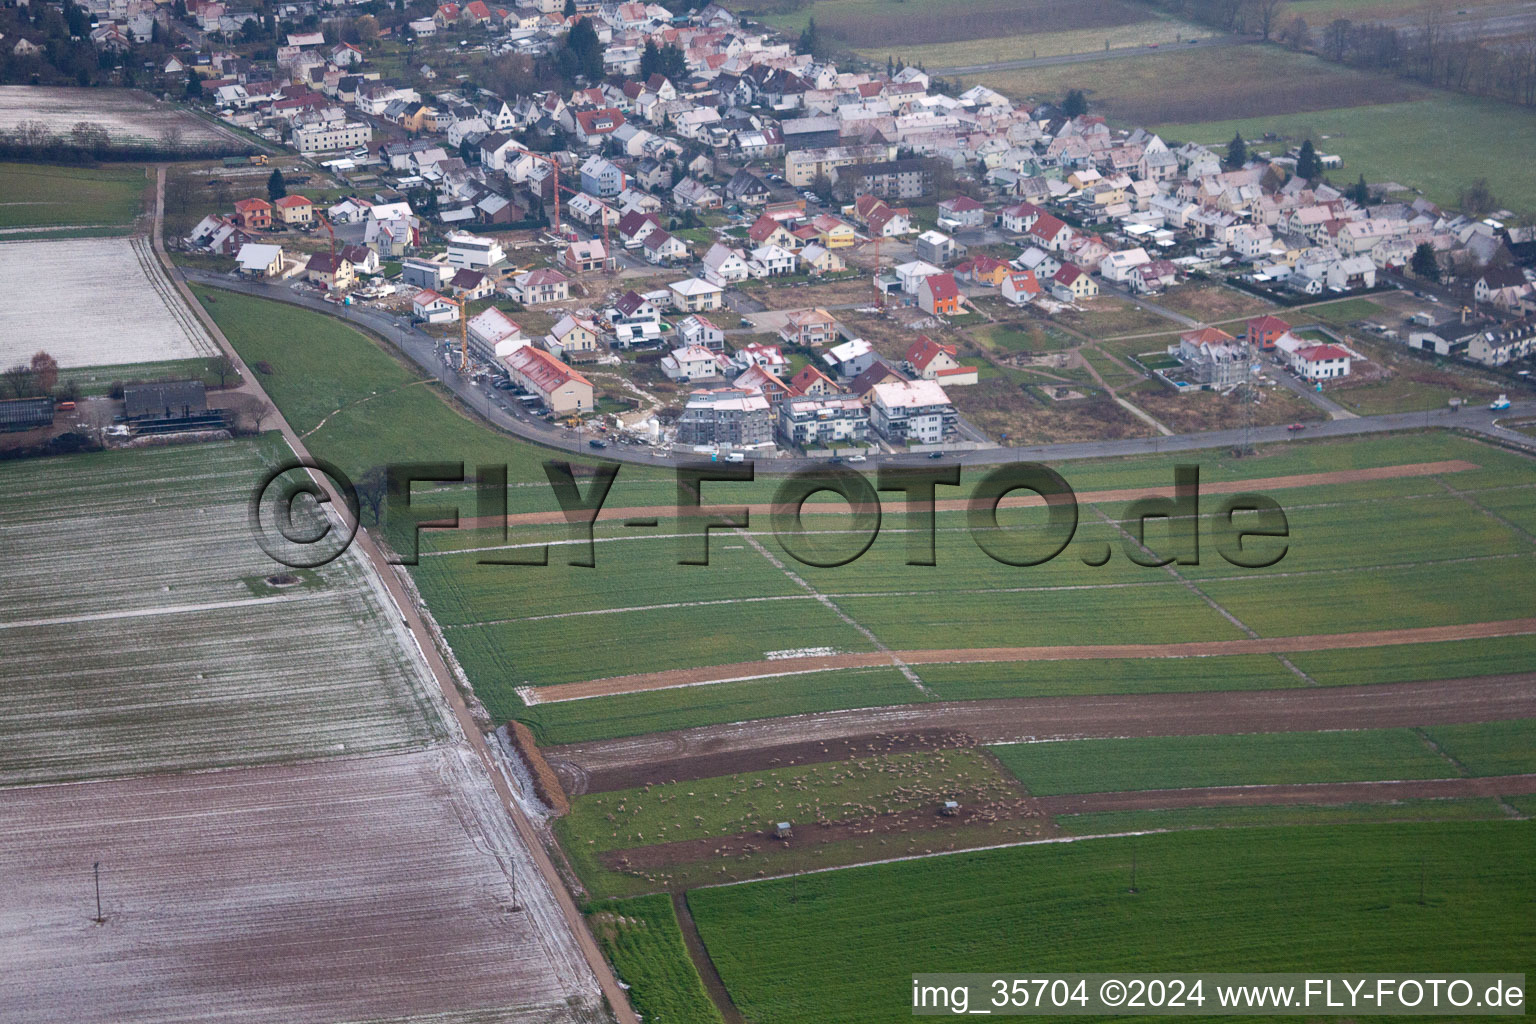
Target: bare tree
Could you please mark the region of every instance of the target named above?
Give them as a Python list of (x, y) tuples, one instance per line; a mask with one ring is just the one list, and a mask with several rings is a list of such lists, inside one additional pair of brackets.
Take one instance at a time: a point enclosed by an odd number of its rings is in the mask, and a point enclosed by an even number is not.
[(1254, 0), (1253, 5), (1254, 16), (1264, 41), (1269, 41), (1272, 29), (1277, 23), (1279, 10), (1284, 0)]
[(1341, 61), (1348, 50), (1353, 24), (1349, 19), (1336, 18), (1326, 27), (1323, 41), (1324, 53), (1330, 60)]
[(160, 137), (162, 144), (168, 152), (178, 152), (182, 150), (184, 138), (181, 126), (172, 124), (165, 127), (162, 131)]
[(356, 483), (355, 489), (361, 507), (365, 508), (370, 512), (374, 525), (379, 525), (384, 500), (387, 494), (387, 473), (383, 466), (375, 466), (366, 471)]

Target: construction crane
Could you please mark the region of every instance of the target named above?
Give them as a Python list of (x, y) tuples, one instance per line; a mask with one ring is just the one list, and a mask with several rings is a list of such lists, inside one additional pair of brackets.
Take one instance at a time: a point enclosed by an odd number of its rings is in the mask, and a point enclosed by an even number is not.
[(315, 216), (326, 229), (329, 237), (330, 249), (330, 254), (332, 258), (332, 266), (334, 269), (336, 254), (336, 242), (333, 227), (330, 221), (316, 208)]
[[(574, 195), (583, 194), (580, 189), (567, 185), (562, 185), (560, 181), (560, 164), (555, 158), (542, 154), (534, 153), (530, 151), (528, 155), (533, 158), (550, 164), (553, 174), (553, 183), (554, 213), (552, 221), (552, 228), (557, 237), (561, 235), (561, 220), (560, 207), (562, 190)], [(605, 256), (604, 267), (606, 272), (616, 268), (610, 238), (608, 218), (604, 215), (601, 219)], [(627, 186), (627, 177), (623, 181)]]
[(543, 161), (551, 165), (553, 173), (554, 216), (552, 222), (554, 232), (558, 235), (560, 231), (560, 182), (559, 178), (560, 166), (559, 161), (550, 156), (529, 151), (528, 155), (534, 159)]
[(467, 301), (462, 294), (456, 301), (460, 313), (459, 317), (461, 341), (461, 346), (459, 370), (461, 374), (468, 368), (467, 345)]

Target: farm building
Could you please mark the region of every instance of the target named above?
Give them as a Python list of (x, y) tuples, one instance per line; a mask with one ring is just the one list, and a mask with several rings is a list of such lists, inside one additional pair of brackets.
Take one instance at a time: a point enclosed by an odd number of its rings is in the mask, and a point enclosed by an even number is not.
[(205, 386), (199, 379), (127, 385), (124, 389), (124, 418), (140, 433), (168, 432), (182, 430), (217, 428), (223, 426), (223, 414), (217, 410), (208, 410)]
[(0, 431), (11, 432), (28, 430), (53, 425), (55, 405), (52, 399), (47, 397), (0, 400)]

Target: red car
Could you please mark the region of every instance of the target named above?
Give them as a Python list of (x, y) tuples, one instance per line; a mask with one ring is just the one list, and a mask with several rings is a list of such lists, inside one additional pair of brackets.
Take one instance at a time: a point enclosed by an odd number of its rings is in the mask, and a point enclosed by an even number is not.
[(1286, 428), (1291, 432), (1300, 431), (1305, 429), (1305, 424), (1301, 423), (1293, 423)]

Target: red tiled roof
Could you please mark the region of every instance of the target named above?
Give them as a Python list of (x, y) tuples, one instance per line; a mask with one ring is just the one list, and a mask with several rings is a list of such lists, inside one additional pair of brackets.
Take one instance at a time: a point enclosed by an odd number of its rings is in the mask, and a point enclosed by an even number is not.
[(590, 381), (568, 365), (541, 349), (528, 344), (504, 358), (504, 363), (521, 374), (536, 389), (547, 394), (569, 382), (574, 381), (591, 386)]
[(281, 208), (294, 208), (302, 206), (311, 206), (314, 204), (305, 197), (300, 195), (289, 195), (278, 199), (275, 205)]
[(1290, 330), (1290, 325), (1285, 321), (1273, 315), (1265, 315), (1251, 319), (1246, 323), (1249, 330), (1258, 333), (1284, 332)]
[(930, 296), (936, 301), (941, 301), (959, 297), (959, 292), (956, 283), (952, 275), (947, 273), (941, 273), (928, 276), (922, 280), (929, 290)]
[(1206, 327), (1181, 334), (1181, 340), (1186, 340), (1194, 344), (1228, 344), (1235, 340), (1232, 335), (1213, 327)]
[(1298, 354), (1304, 361), (1313, 362), (1349, 358), (1351, 354), (1338, 346), (1329, 344), (1324, 344), (1298, 350)]

